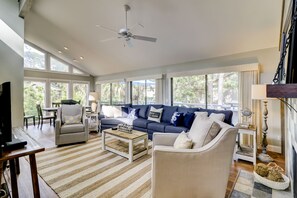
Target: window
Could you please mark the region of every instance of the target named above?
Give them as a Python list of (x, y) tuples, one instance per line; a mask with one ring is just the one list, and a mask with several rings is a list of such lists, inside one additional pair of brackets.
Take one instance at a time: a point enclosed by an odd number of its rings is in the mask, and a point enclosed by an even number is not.
[(80, 101), (81, 106), (82, 105), (87, 105), (88, 103), (88, 99), (87, 101), (89, 90), (89, 84), (87, 83), (73, 83), (73, 99), (77, 101)]
[(69, 83), (65, 82), (51, 82), (50, 85), (51, 103), (56, 102), (61, 102), (61, 100), (68, 99), (69, 97), (68, 98)]
[(207, 75), (207, 104), (208, 108), (213, 109), (219, 109), (223, 110), (227, 109), (232, 110), (238, 110), (238, 93), (239, 95), (238, 88), (239, 86), (238, 81), (239, 81), (237, 72), (233, 72), (231, 73), (225, 73), (213, 74)]
[(101, 84), (101, 98), (100, 103), (103, 104), (111, 104), (111, 97), (110, 99), (111, 93), (111, 84), (109, 83), (104, 83), (106, 84)]
[(85, 74), (83, 72), (73, 67), (73, 74)]
[(65, 72), (69, 72), (69, 66), (56, 59), (52, 57), (50, 57), (50, 70), (52, 71)]
[(136, 105), (147, 104), (155, 104), (156, 100), (156, 80), (152, 79), (153, 80), (146, 80), (132, 81), (132, 104)]
[(45, 53), (42, 52), (26, 44), (24, 46), (24, 66), (25, 68), (29, 68), (36, 69), (45, 70)]
[(198, 107), (205, 108), (206, 102), (205, 77), (205, 75), (194, 75), (196, 76), (175, 77), (172, 80), (172, 91), (173, 96), (172, 101), (173, 101), (173, 105), (180, 106), (182, 105), (190, 107)]
[(24, 83), (24, 111), (26, 115), (33, 115), (37, 116), (36, 104), (40, 104), (43, 107), (45, 107), (45, 92), (46, 82), (36, 81), (25, 80)]
[(172, 99), (173, 105), (183, 105), (191, 107), (198, 107), (212, 109), (225, 110), (229, 110), (238, 111), (238, 97), (239, 91), (238, 76), (239, 78), (238, 72), (231, 72), (229, 73), (222, 73), (203, 75), (199, 75), (180, 77), (176, 77), (172, 78), (172, 93), (173, 91)]
[(112, 83), (111, 86), (112, 86), (111, 90), (111, 94), (112, 104), (123, 104), (125, 103), (126, 83), (124, 82), (115, 82), (117, 83)]
[(103, 104), (111, 105), (116, 104), (125, 104), (126, 88), (126, 83), (124, 82), (117, 82), (113, 83), (107, 83), (101, 84), (101, 96), (100, 103)]

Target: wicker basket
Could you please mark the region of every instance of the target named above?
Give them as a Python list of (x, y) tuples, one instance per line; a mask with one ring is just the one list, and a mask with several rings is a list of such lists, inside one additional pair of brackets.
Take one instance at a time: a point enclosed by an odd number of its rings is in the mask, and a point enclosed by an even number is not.
[(264, 185), (273, 189), (278, 190), (284, 190), (289, 187), (290, 180), (289, 179), (286, 175), (282, 174), (282, 176), (284, 180), (284, 182), (277, 182), (269, 180), (266, 178), (259, 175), (254, 171), (254, 174), (255, 180)]

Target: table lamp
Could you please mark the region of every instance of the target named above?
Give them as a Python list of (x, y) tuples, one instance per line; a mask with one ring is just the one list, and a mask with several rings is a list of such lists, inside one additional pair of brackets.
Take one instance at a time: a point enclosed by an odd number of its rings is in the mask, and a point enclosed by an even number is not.
[(92, 112), (96, 112), (97, 108), (98, 108), (98, 104), (97, 104), (99, 100), (99, 93), (97, 92), (90, 92), (89, 95), (89, 100), (91, 103), (91, 108)]
[[(267, 153), (267, 146), (268, 144), (266, 136), (267, 136), (267, 132), (268, 128), (267, 121), (268, 110), (267, 107), (268, 99), (266, 95), (266, 84), (259, 84), (255, 85), (252, 85), (252, 91), (251, 96), (252, 100), (262, 100), (264, 104), (263, 116), (264, 120), (263, 126), (262, 129), (263, 136), (262, 141), (262, 153), (258, 155), (258, 159), (263, 162), (269, 162), (273, 161), (273, 157), (272, 159)], [(269, 99), (271, 99), (270, 97)]]

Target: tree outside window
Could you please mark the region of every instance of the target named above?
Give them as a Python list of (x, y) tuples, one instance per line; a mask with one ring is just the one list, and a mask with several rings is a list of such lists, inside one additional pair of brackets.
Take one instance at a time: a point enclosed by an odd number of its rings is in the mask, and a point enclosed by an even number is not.
[(26, 44), (24, 46), (24, 66), (25, 68), (29, 68), (36, 69), (45, 70), (45, 53), (42, 52)]
[(111, 96), (112, 102), (112, 104), (123, 104), (125, 103), (126, 83), (124, 82), (116, 82), (118, 83), (113, 83), (111, 84), (112, 88), (111, 90), (112, 98)]
[(156, 80), (154, 79), (150, 79), (152, 80), (144, 80), (132, 81), (132, 104), (135, 105), (151, 104), (155, 104), (156, 100)]
[(56, 59), (52, 57), (50, 57), (50, 68), (52, 71), (65, 72), (69, 72), (69, 66)]
[(25, 80), (24, 83), (24, 111), (26, 115), (33, 115), (37, 116), (36, 104), (40, 104), (43, 107), (45, 107), (45, 82), (37, 81), (33, 81)]
[(80, 104), (83, 105), (88, 105), (87, 100), (89, 91), (89, 87), (88, 83), (73, 83), (73, 99), (77, 101), (80, 101)]
[(111, 83), (103, 83), (105, 84), (101, 84), (101, 95), (100, 93), (101, 97), (100, 102), (101, 104), (105, 104), (107, 105), (111, 104), (110, 95), (111, 97)]
[(65, 82), (51, 82), (50, 85), (51, 99), (51, 103), (56, 102), (61, 102), (61, 100), (69, 99), (68, 98), (68, 93), (69, 87), (69, 83)]

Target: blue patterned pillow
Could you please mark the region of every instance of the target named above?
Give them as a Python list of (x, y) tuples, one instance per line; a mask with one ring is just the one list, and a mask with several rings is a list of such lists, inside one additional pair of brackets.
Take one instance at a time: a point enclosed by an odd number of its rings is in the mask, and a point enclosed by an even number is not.
[(139, 116), (139, 110), (141, 109), (130, 108), (129, 106), (128, 111), (129, 109), (129, 113), (127, 117), (127, 118), (132, 119), (133, 119), (133, 120), (138, 118)]
[(184, 126), (189, 129), (190, 129), (195, 118), (195, 114), (193, 113), (187, 113), (184, 115), (183, 126)]
[(175, 126), (181, 126), (183, 123), (183, 117), (184, 119), (183, 113), (175, 112), (174, 113), (172, 116), (171, 120), (171, 124), (173, 124)]

